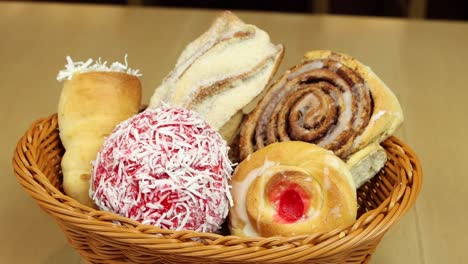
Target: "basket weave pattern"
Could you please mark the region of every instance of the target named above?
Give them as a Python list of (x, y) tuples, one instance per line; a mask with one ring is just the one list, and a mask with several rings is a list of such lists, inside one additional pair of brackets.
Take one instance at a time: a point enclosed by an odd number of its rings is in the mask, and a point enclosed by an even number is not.
[(90, 263), (254, 263), (367, 263), (371, 255), (387, 230), (413, 205), (420, 190), (422, 182), (422, 171), (416, 155), (402, 142), (393, 136), (382, 144), (387, 152), (388, 160), (384, 169), (375, 177), (358, 190), (359, 211), (357, 220), (353, 225), (337, 229), (331, 232), (291, 237), (249, 238), (201, 232), (164, 230), (156, 227), (141, 224), (133, 220), (110, 213), (93, 209), (82, 205), (62, 193), (60, 161), (64, 151), (60, 141), (57, 125), (57, 115), (36, 121), (18, 143), (14, 153), (13, 164), (15, 175), (26, 192), (30, 194), (41, 208), (53, 217), (66, 235), (70, 244)]

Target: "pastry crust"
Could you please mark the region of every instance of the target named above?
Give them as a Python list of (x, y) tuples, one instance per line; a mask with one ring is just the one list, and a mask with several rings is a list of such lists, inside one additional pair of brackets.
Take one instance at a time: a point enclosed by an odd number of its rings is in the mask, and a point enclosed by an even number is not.
[[(350, 224), (355, 220), (357, 211), (356, 191), (352, 177), (345, 163), (331, 152), (315, 145), (308, 143), (296, 141), (290, 141), (271, 144), (255, 152), (240, 163), (231, 180), (234, 205), (230, 211), (230, 228), (232, 234), (242, 236), (289, 236), (319, 232), (325, 232), (335, 228)], [(305, 207), (304, 215), (296, 221), (286, 222), (278, 218), (279, 211), (277, 203), (268, 198), (280, 191), (282, 186), (288, 185), (297, 186), (305, 193)]]
[(401, 107), (395, 95), (369, 68), (353, 58), (347, 55), (330, 51), (311, 51), (306, 54), (301, 63), (288, 70), (274, 83), (270, 87), (265, 95), (253, 111), (245, 118), (240, 132), (239, 147), (239, 160), (245, 159), (248, 155), (261, 148), (274, 142), (294, 140), (308, 142), (316, 144), (332, 151), (341, 158), (346, 160), (354, 153), (371, 144), (378, 144), (393, 134), (403, 121), (403, 115)]
[(361, 135), (354, 142), (356, 148), (360, 149), (372, 143), (380, 143), (394, 133), (404, 120), (402, 109), (398, 100), (394, 93), (390, 89), (369, 67), (348, 55), (327, 50), (318, 50), (316, 51), (311, 51), (305, 54), (303, 61), (327, 59), (332, 59), (338, 61), (347, 67), (354, 70), (356, 72), (367, 82), (371, 92), (373, 103), (373, 110), (371, 118), (368, 125)]
[(61, 93), (58, 106), (58, 122), (61, 140), (65, 150), (61, 164), (63, 176), (63, 187), (66, 194), (87, 206), (95, 206), (89, 195), (90, 178), (92, 166), (91, 162), (94, 160), (104, 141), (104, 138), (110, 134), (116, 125), (138, 112), (141, 101), (141, 83), (136, 76), (118, 72), (88, 72), (74, 74), (71, 80), (65, 81)]
[(219, 132), (228, 145), (232, 144), (239, 131), (244, 115), (242, 111), (243, 110), (241, 110), (231, 117), (229, 121), (222, 126), (219, 130)]
[(346, 163), (350, 170), (356, 187), (357, 188), (361, 187), (364, 183), (375, 176), (384, 166), (387, 160), (387, 156), (384, 148), (377, 144), (378, 143), (374, 143), (369, 145), (358, 151), (349, 157)]

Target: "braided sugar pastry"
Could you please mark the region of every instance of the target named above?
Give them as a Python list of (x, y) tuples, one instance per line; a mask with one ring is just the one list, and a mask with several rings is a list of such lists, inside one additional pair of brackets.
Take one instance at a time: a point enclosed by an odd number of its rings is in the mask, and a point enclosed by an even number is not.
[(289, 236), (319, 232), (326, 232), (339, 227), (352, 224), (356, 217), (357, 207), (355, 186), (348, 168), (344, 162), (330, 151), (309, 143), (293, 141), (272, 144), (255, 152), (251, 156), (240, 163), (231, 180), (234, 207), (230, 208), (230, 228), (232, 234), (242, 236)]
[(396, 97), (390, 89), (366, 66), (346, 55), (329, 51), (314, 51), (306, 54), (302, 63), (289, 70), (275, 83), (271, 87), (257, 106), (248, 116), (242, 126), (239, 142), (239, 157), (241, 161), (255, 151), (275, 142), (295, 140), (314, 143), (332, 151), (341, 158), (346, 160), (353, 153), (372, 143), (379, 143), (395, 132), (403, 120), (402, 110)]

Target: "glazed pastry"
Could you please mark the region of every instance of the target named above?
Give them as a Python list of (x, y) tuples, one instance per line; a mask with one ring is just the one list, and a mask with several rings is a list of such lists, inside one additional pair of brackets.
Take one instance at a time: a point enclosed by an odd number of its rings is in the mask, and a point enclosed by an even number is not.
[(61, 164), (63, 176), (63, 187), (66, 194), (81, 203), (88, 206), (95, 206), (93, 202), (89, 197), (89, 184), (91, 176), (91, 164), (102, 145), (105, 137), (109, 135), (117, 124), (138, 112), (141, 99), (141, 85), (138, 77), (140, 72), (128, 68), (128, 66), (117, 62), (109, 66), (99, 61), (75, 62), (68, 58), (66, 69), (60, 72), (57, 79), (64, 82), (58, 105), (58, 123), (61, 141), (65, 149)]
[(222, 137), (194, 112), (186, 109), (164, 107), (155, 109), (148, 109), (119, 124), (105, 142), (103, 147), (98, 154), (93, 169), (93, 175), (90, 195), (100, 208), (147, 224), (174, 230), (193, 230), (205, 232), (216, 232), (227, 216), (231, 198), (228, 188), (228, 180), (231, 176), (232, 166), (227, 156), (228, 148)]
[[(246, 24), (229, 11), (222, 13), (214, 22), (208, 30), (186, 47), (180, 56), (174, 68), (165, 78), (160, 86), (156, 88), (149, 105), (150, 108), (156, 108), (165, 103), (172, 106), (191, 109), (198, 112), (217, 131), (222, 127), (237, 113), (263, 91), (274, 74), (283, 57), (283, 46), (272, 44), (267, 33), (253, 25)], [(226, 138), (232, 138), (234, 134), (227, 134)]]
[(271, 144), (257, 151), (250, 155), (240, 163), (232, 177), (231, 181), (234, 206), (230, 211), (230, 228), (232, 234), (242, 236), (289, 236), (329, 231), (336, 228), (352, 224), (356, 217), (357, 210), (356, 191), (352, 177), (345, 163), (332, 152), (312, 144), (298, 141), (290, 141)]
[(393, 133), (403, 120), (403, 115), (396, 97), (384, 83), (368, 68), (349, 56), (328, 51), (314, 51), (306, 54), (303, 63), (286, 72), (271, 88), (254, 110), (246, 119), (242, 127), (240, 143), (242, 159), (254, 151), (274, 142), (293, 140), (298, 140), (317, 144), (333, 151), (341, 158), (345, 158), (356, 151), (371, 143), (380, 142)]
[(403, 120), (402, 110), (396, 97), (390, 89), (374, 74), (370, 68), (347, 55), (328, 51), (313, 51), (306, 54), (302, 63), (287, 71), (278, 81), (274, 83), (254, 110), (246, 118), (240, 131), (239, 148), (240, 161), (256, 150), (275, 142), (297, 140), (316, 144), (332, 151), (341, 158), (346, 160), (355, 152), (373, 143), (378, 144), (394, 133)]

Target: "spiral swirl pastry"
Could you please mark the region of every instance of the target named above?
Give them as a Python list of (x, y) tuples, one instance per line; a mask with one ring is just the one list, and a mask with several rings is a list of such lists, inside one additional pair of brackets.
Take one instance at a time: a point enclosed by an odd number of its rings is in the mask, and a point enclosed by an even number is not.
[(335, 228), (351, 224), (355, 219), (357, 211), (356, 190), (350, 173), (344, 162), (330, 151), (313, 144), (296, 141), (273, 143), (256, 152), (240, 163), (231, 181), (234, 206), (230, 210), (230, 229), (233, 234), (241, 236), (288, 236), (330, 231)]
[(395, 96), (387, 86), (367, 67), (349, 56), (329, 51), (315, 51), (307, 53), (302, 63), (289, 70), (271, 87), (257, 106), (248, 116), (242, 126), (239, 142), (239, 157), (241, 161), (255, 151), (275, 142), (288, 141), (301, 141), (313, 143), (332, 151), (341, 158), (345, 159), (358, 150), (367, 145), (374, 142), (381, 142), (394, 132), (403, 120), (401, 108)]

